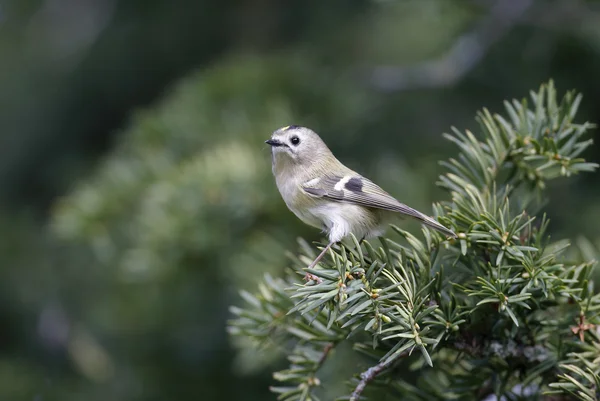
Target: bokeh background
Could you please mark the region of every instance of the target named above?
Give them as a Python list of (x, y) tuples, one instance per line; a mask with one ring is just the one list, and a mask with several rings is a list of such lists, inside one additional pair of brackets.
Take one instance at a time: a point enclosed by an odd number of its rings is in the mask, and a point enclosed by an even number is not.
[[(474, 113), (483, 106), (501, 113), (503, 99), (524, 96), (552, 77), (560, 91), (575, 88), (584, 93), (579, 120), (600, 121), (600, 2), (572, 0), (331, 0), (327, 1), (225, 0), (0, 0), (0, 400), (270, 400), (271, 371), (283, 365), (279, 354), (241, 351), (225, 331), (229, 305), (237, 303), (239, 288), (253, 289), (265, 271), (278, 275), (288, 263), (286, 253), (299, 249), (295, 239), (320, 240), (320, 234), (297, 220), (282, 203), (271, 176), (269, 152), (263, 142), (277, 127), (293, 124), (309, 126), (320, 132), (337, 155), (349, 166), (369, 176), (405, 202), (424, 211), (446, 195), (434, 186), (441, 169), (437, 161), (456, 152), (440, 135), (452, 126), (477, 132)], [(555, 183), (548, 192), (552, 237), (571, 237), (589, 247), (600, 246), (600, 175), (593, 174)], [(585, 157), (600, 162), (600, 148), (595, 147)]]

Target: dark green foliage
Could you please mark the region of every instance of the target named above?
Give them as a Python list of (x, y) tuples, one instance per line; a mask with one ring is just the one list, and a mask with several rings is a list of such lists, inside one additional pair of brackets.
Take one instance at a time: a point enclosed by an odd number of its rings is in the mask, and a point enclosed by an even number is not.
[[(510, 29), (489, 22), (492, 10), (507, 11), (529, 0), (476, 1), (452, 0), (251, 2), (139, 0), (81, 1), (8, 0), (0, 2), (0, 256), (0, 400), (48, 401), (273, 400), (268, 386), (298, 386), (272, 380), (271, 371), (284, 369), (297, 337), (289, 335), (284, 322), (293, 327), (297, 314), (284, 313), (295, 305), (286, 289), (298, 282), (289, 276), (281, 287), (283, 312), (276, 321), (267, 314), (261, 327), (277, 337), (264, 336), (266, 349), (248, 345), (250, 336), (224, 336), (229, 304), (240, 305), (238, 288), (254, 289), (265, 273), (281, 278), (288, 249), (294, 251), (295, 237), (317, 240), (320, 234), (288, 212), (273, 183), (265, 140), (279, 125), (300, 124), (315, 128), (345, 164), (369, 177), (405, 203), (425, 211), (433, 199), (451, 199), (433, 184), (441, 168), (435, 163), (457, 149), (439, 135), (451, 125), (479, 132), (471, 114), (483, 105), (498, 111), (503, 98), (521, 93), (553, 75), (563, 87), (576, 87), (586, 92), (577, 120), (599, 121), (600, 80), (595, 79), (600, 61), (600, 9), (591, 0), (535, 0)], [(551, 218), (547, 236), (574, 239), (564, 256), (576, 262), (599, 257), (600, 174), (582, 174), (575, 178), (551, 181), (543, 194), (552, 201), (543, 208)], [(427, 397), (423, 387), (444, 398), (446, 375), (479, 384), (491, 374), (483, 369), (462, 374), (459, 367), (434, 360), (435, 375), (402, 362), (370, 381), (364, 394), (381, 401), (398, 399), (398, 387), (406, 399)], [(310, 390), (327, 400), (348, 392), (346, 380), (356, 387), (359, 371), (366, 371), (387, 351), (372, 348), (372, 336), (365, 332), (360, 340), (338, 342), (314, 376)], [(479, 40), (464, 42), (464, 34), (483, 39), (482, 27), (495, 39), (478, 61), (468, 57), (470, 44), (480, 51)], [(386, 71), (415, 71), (404, 78), (415, 90), (389, 90), (395, 80)], [(447, 78), (466, 64), (473, 68), (452, 82), (430, 80), (431, 64)], [(447, 320), (473, 319), (450, 302), (439, 305)], [(583, 155), (591, 160), (600, 161), (600, 147), (590, 147)], [(460, 44), (459, 58), (439, 63)], [(416, 224), (401, 225), (422, 240)], [(519, 210), (520, 197), (511, 198), (510, 210)], [(413, 352), (415, 363), (422, 363), (420, 351)], [(310, 256), (316, 249), (312, 245), (302, 252)], [(580, 374), (561, 371), (584, 382)], [(322, 355), (329, 342), (316, 348)], [(600, 270), (592, 271), (597, 283)]]
[(401, 400), (482, 399), (491, 394), (508, 397), (536, 397), (543, 393), (568, 393), (586, 401), (598, 399), (600, 376), (600, 337), (595, 325), (599, 324), (600, 295), (596, 294), (592, 277), (595, 261), (577, 261), (564, 253), (570, 245), (568, 240), (551, 240), (547, 233), (549, 222), (541, 213), (547, 181), (598, 168), (578, 157), (592, 142), (585, 137), (592, 124), (574, 122), (581, 96), (569, 91), (559, 103), (552, 81), (531, 94), (531, 107), (526, 100), (505, 103), (506, 115), (493, 114), (485, 109), (477, 115), (481, 133), (462, 132), (456, 129), (444, 136), (459, 148), (458, 156), (442, 164), (448, 171), (440, 177), (439, 186), (449, 192), (451, 200), (434, 205), (436, 217), (458, 233), (459, 239), (447, 241), (439, 234), (424, 228), (420, 237), (394, 226), (394, 233), (379, 242), (356, 242), (335, 247), (320, 265), (309, 272), (309, 282), (299, 280), (316, 251), (303, 243), (303, 254), (293, 257), (293, 274), (284, 280), (266, 277), (256, 295), (245, 294), (245, 307), (233, 307), (230, 333), (258, 340), (266, 347), (284, 343), (291, 366), (273, 375), (282, 387), (273, 388), (281, 400), (318, 400), (322, 385), (317, 372), (332, 349), (349, 342), (355, 352), (368, 356), (372, 366), (351, 383), (354, 400), (365, 385), (373, 381), (363, 394)]

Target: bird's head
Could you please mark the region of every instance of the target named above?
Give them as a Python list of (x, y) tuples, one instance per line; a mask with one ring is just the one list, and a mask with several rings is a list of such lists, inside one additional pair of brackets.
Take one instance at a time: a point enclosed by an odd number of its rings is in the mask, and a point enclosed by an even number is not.
[(317, 134), (309, 128), (291, 125), (279, 129), (273, 132), (271, 138), (264, 142), (271, 146), (273, 166), (274, 171), (281, 169), (297, 167), (307, 168), (315, 164), (328, 159), (333, 156), (331, 152), (327, 146)]

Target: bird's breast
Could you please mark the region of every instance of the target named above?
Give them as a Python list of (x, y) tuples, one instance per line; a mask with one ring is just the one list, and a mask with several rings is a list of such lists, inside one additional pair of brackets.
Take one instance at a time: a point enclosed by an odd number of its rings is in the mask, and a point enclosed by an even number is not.
[(291, 177), (276, 177), (277, 186), (286, 205), (296, 216), (306, 224), (322, 229), (324, 228), (323, 222), (311, 212), (319, 200), (313, 198), (300, 188), (300, 182), (299, 182)]
[(311, 196), (301, 188), (302, 183), (307, 181), (308, 177), (302, 177), (298, 179), (298, 175), (281, 175), (276, 175), (277, 186), (286, 205), (296, 216), (306, 224), (327, 231), (330, 241), (338, 242), (352, 233), (359, 239), (372, 237), (380, 234), (382, 223), (381, 214), (377, 210), (350, 203), (337, 201), (322, 197)]
[(326, 201), (311, 208), (311, 213), (320, 220), (328, 233), (330, 241), (337, 242), (345, 238), (351, 233), (359, 239), (372, 237), (374, 233), (380, 233), (381, 220), (377, 211), (358, 205), (347, 203), (331, 201)]

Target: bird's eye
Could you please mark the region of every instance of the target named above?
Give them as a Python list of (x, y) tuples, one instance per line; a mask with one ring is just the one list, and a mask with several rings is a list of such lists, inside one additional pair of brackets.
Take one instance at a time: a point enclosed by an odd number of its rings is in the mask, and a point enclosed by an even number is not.
[(294, 135), (291, 139), (291, 143), (296, 146), (300, 143), (300, 141), (299, 137), (295, 136)]

